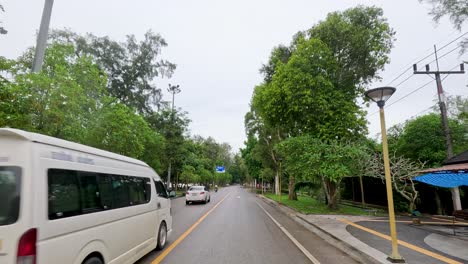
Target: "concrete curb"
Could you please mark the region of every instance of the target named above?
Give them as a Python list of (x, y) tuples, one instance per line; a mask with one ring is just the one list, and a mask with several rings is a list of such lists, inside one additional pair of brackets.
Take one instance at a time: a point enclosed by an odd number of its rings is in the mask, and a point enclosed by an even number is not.
[(367, 264), (380, 263), (380, 261), (362, 251), (346, 242), (342, 240), (326, 230), (302, 217), (300, 213), (293, 209), (286, 206), (282, 205), (277, 202), (270, 199), (262, 195), (256, 195), (261, 199), (270, 204), (279, 208), (283, 213), (287, 215), (310, 231), (317, 235), (328, 243), (342, 251), (358, 262)]

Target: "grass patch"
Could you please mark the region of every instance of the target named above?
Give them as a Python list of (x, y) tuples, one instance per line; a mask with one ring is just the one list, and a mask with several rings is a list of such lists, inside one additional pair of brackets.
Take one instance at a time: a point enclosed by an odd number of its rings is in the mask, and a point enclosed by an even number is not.
[[(344, 205), (339, 206), (338, 210), (330, 210), (324, 203), (313, 198), (308, 196), (298, 196), (298, 201), (288, 200), (288, 194), (282, 194), (281, 198), (277, 195), (270, 193), (265, 193), (264, 196), (268, 198), (281, 203), (304, 214), (335, 214), (358, 215), (370, 215), (364, 209), (356, 207)], [(377, 210), (377, 216), (385, 214), (381, 210)]]

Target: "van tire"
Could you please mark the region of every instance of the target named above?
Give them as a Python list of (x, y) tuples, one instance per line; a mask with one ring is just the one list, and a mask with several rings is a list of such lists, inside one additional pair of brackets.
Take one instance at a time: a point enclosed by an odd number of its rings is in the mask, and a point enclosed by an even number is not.
[(92, 257), (90, 258), (88, 258), (85, 262), (84, 260), (83, 264), (103, 264), (102, 260), (100, 258), (96, 257)]
[(167, 242), (167, 230), (165, 222), (163, 222), (160, 224), (157, 241), (157, 245), (156, 249), (158, 250), (162, 250), (165, 246)]

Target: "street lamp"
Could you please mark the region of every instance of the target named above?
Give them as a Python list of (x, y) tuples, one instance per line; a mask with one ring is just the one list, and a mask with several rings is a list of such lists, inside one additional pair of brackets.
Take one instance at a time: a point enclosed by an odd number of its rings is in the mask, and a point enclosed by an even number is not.
[(388, 151), (388, 147), (386, 131), (384, 111), (384, 107), (385, 103), (393, 94), (397, 89), (393, 87), (381, 87), (366, 91), (364, 95), (376, 103), (379, 107), (381, 127), (382, 141), (385, 175), (386, 188), (388, 204), (389, 221), (392, 244), (392, 251), (391, 255), (387, 258), (390, 262), (397, 263), (405, 263), (405, 261), (400, 255), (398, 251), (398, 244), (394, 210), (391, 176), (390, 173), (390, 167)]
[[(173, 85), (169, 84), (168, 92), (172, 93), (172, 102), (171, 121), (173, 126), (174, 124), (174, 114), (175, 116), (174, 109), (174, 102), (175, 94), (177, 94), (181, 92), (180, 86), (178, 85)], [(170, 188), (172, 187), (171, 180), (172, 161), (172, 158), (174, 157), (169, 157), (169, 161), (168, 176), (167, 178), (168, 182), (167, 186)]]

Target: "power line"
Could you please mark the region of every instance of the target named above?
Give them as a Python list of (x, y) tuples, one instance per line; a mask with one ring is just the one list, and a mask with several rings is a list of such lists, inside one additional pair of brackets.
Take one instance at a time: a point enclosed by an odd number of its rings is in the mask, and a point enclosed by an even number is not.
[(407, 119), (412, 119), (428, 111), (433, 109), (437, 104), (433, 104), (433, 105), (425, 109), (410, 117)]
[[(386, 109), (387, 108), (397, 103), (411, 95), (425, 87), (435, 81), (433, 80), (432, 80), (428, 82), (412, 91), (406, 94), (402, 97), (388, 105), (386, 105)], [(369, 116), (372, 116), (380, 112), (378, 111), (377, 111), (373, 113)]]
[(393, 102), (387, 106), (385, 107), (387, 108), (406, 98), (416, 92), (420, 90), (433, 82), (435, 81), (433, 80), (430, 81), (414, 90), (409, 93), (408, 93), (402, 97), (397, 100)]
[(464, 33), (458, 37), (448, 43), (440, 48), (439, 50), (441, 50), (451, 44), (464, 36), (468, 34), (468, 31)]
[[(450, 71), (454, 70), (456, 68), (460, 67), (460, 65), (457, 65), (455, 66), (448, 71)], [(446, 75), (442, 80), (442, 81), (446, 79), (446, 78), (450, 76), (451, 75)]]
[[(462, 47), (458, 46), (456, 47), (448, 52), (447, 52), (437, 58), (440, 59), (451, 53), (456, 50), (461, 48)], [(436, 61), (437, 59), (432, 60), (431, 62), (427, 63), (430, 64)]]
[[(435, 79), (421, 86), (407, 94), (400, 98), (396, 101), (395, 101), (385, 107), (387, 108), (406, 98), (407, 97), (423, 88), (433, 82)], [(455, 66), (448, 71), (450, 71), (454, 70), (456, 68), (461, 66), (457, 65)], [(369, 116), (372, 116), (378, 113), (380, 111), (377, 111), (373, 113)], [(442, 81), (446, 79), (449, 75), (446, 75), (442, 80)], [(427, 109), (423, 111), (423, 112), (428, 110)], [(419, 113), (414, 116), (421, 114)], [(410, 78), (405, 79), (406, 80)], [(410, 75), (413, 76), (415, 75)], [(433, 107), (432, 105), (431, 107)]]
[[(412, 69), (412, 66), (409, 66), (401, 73), (396, 77), (391, 80), (387, 85), (388, 86), (389, 86), (395, 81), (405, 74), (407, 72)], [(438, 49), (441, 50), (445, 48), (451, 44), (458, 40), (464, 36), (468, 34), (468, 31), (466, 32), (454, 39), (449, 42), (440, 48)], [(430, 57), (435, 54), (432, 51), (431, 53), (414, 63), (406, 64), (408, 65), (417, 64)], [(441, 58), (446, 55), (461, 47), (459, 46), (456, 47), (456, 48), (445, 54), (439, 57), (440, 58)], [(407, 78), (406, 80), (397, 85), (396, 86), (400, 85), (410, 78)], [(429, 62), (431, 63), (435, 61), (436, 60)]]

